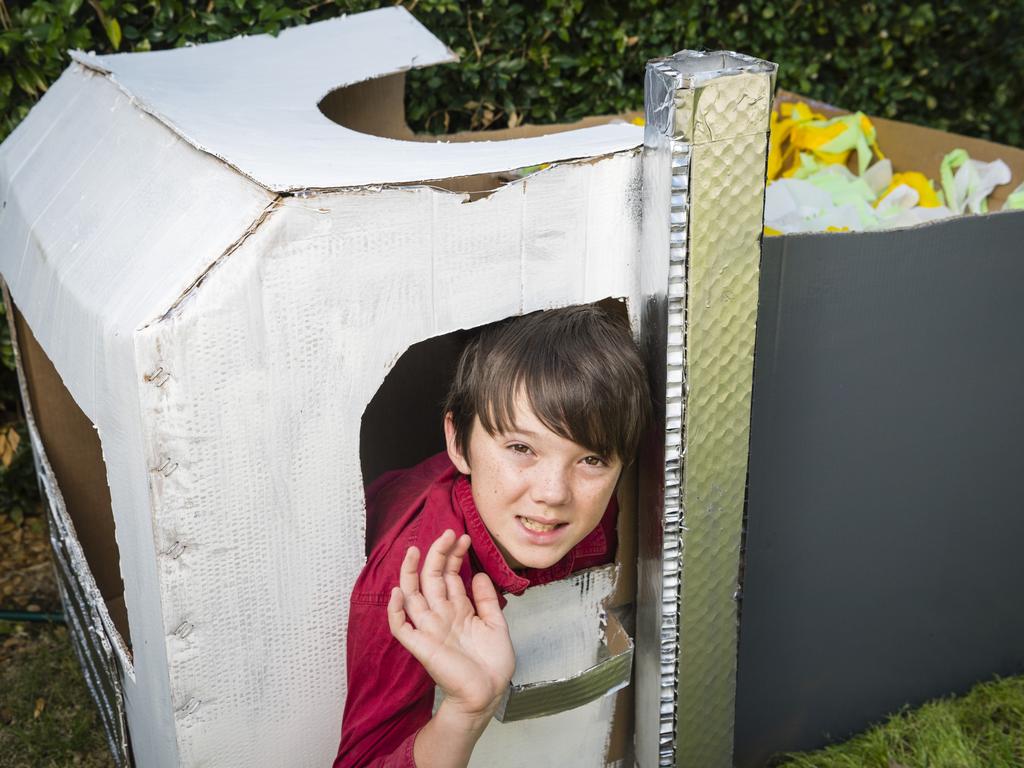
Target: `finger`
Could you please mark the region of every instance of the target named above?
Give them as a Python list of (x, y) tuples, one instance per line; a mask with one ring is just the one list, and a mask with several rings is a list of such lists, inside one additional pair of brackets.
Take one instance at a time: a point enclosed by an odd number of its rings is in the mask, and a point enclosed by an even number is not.
[(505, 622), (496, 591), (489, 577), (483, 573), (477, 573), (473, 578), (472, 585), (473, 597), (477, 615), (487, 624), (493, 626), (504, 626)]
[(401, 589), (397, 587), (392, 589), (389, 601), (387, 605), (387, 616), (389, 628), (393, 636), (401, 640), (401, 636), (408, 634), (407, 629), (414, 631), (412, 627), (408, 624), (404, 607), (404, 597)]
[(407, 596), (417, 594), (420, 590), (418, 568), (420, 554), (418, 548), (414, 546), (410, 546), (407, 550), (400, 568), (400, 580), (399, 585), (403, 593)]
[(459, 573), (465, 556), (468, 551), (471, 540), (468, 534), (462, 534), (456, 541), (446, 560), (445, 569), (445, 573)]
[(443, 574), (445, 565), (455, 540), (455, 533), (449, 528), (432, 543), (424, 559), (420, 580), (420, 589), (426, 598), (431, 607), (446, 600), (448, 596)]
[(415, 628), (409, 623), (404, 609), (405, 599), (401, 588), (395, 586), (392, 590), (387, 607), (387, 616), (389, 628), (392, 635), (408, 650), (416, 656), (417, 637)]
[(472, 613), (472, 607), (467, 596), (461, 573), (462, 563), (470, 545), (470, 538), (468, 534), (464, 534), (457, 539), (453, 548), (446, 561), (444, 575), (449, 600), (455, 603), (460, 611), (467, 614)]
[(413, 623), (417, 623), (418, 618), (428, 609), (426, 600), (420, 592), (420, 582), (418, 570), (419, 558), (419, 551), (417, 547), (411, 545), (408, 549), (400, 567), (399, 580), (400, 589), (403, 594), (405, 606)]

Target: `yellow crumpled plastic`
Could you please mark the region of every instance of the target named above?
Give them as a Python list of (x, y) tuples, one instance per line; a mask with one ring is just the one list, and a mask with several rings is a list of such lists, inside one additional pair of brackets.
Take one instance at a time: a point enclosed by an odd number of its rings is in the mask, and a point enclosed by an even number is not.
[(918, 193), (919, 197), (918, 205), (922, 207), (938, 207), (942, 202), (931, 181), (922, 173), (914, 171), (899, 173), (894, 173), (891, 182), (886, 189), (882, 191), (874, 204), (876, 208), (888, 194), (898, 186), (903, 184), (912, 188)]
[(821, 164), (846, 163), (852, 151), (857, 152), (859, 174), (863, 174), (873, 158), (884, 159), (883, 155), (877, 143), (875, 127), (862, 112), (827, 119), (823, 114), (814, 112), (805, 102), (782, 103), (770, 116), (770, 138), (768, 164), (768, 180), (795, 175), (806, 164), (800, 156), (809, 155)]
[(801, 101), (797, 103), (784, 103), (779, 105), (778, 111), (773, 110), (770, 115), (768, 170), (767, 176), (769, 181), (778, 178), (783, 171), (799, 166), (799, 158), (798, 149), (788, 141), (794, 126), (814, 120), (825, 120), (824, 115), (812, 112), (809, 106)]

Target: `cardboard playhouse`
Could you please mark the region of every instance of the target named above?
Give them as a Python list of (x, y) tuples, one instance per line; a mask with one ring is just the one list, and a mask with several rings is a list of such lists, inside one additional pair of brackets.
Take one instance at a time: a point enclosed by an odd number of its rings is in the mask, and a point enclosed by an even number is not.
[[(759, 279), (766, 139), (775, 65), (738, 54), (685, 52), (647, 65), (645, 128), (614, 118), (437, 141), (412, 135), (403, 118), (404, 71), (454, 60), (453, 54), (400, 7), (266, 35), (171, 51), (98, 57), (81, 53), (0, 149), (0, 260), (29, 424), (69, 627), (119, 766), (312, 766), (329, 764), (337, 749), (344, 698), (348, 594), (365, 558), (364, 482), (441, 449), (439, 402), (462, 343), (480, 327), (532, 310), (596, 301), (626, 315), (648, 359), (657, 418), (637, 465), (620, 486), (620, 545), (615, 564), (527, 592), (506, 607), (519, 665), (503, 709), (474, 752), (473, 766), (720, 766), (755, 763), (764, 748), (794, 748), (821, 736), (817, 705), (845, 681), (786, 690), (818, 670), (796, 658), (773, 616), (799, 617), (813, 628), (828, 602), (824, 571), (808, 576), (823, 592), (788, 601), (798, 559), (777, 557), (779, 530), (826, 561), (849, 517), (821, 513), (821, 497), (787, 486), (809, 476), (842, 481), (840, 467), (813, 473), (774, 458), (805, 444), (778, 424), (801, 424), (802, 412), (777, 389), (783, 373), (804, 384), (824, 381), (813, 356), (788, 355), (783, 321), (812, 335), (823, 319), (806, 307), (834, 307), (844, 323), (846, 277), (864, 263), (891, 300), (882, 240), (903, 251), (916, 236), (993, 249), (1020, 235), (1023, 213), (941, 223), (893, 234), (778, 237)], [(961, 681), (1020, 664), (1019, 626), (982, 649), (959, 650)], [(844, 723), (881, 716), (880, 704), (946, 680), (934, 669), (850, 704)], [(805, 247), (808, 261), (840, 272), (821, 299), (816, 281), (784, 279)], [(1008, 290), (1019, 270), (1004, 253), (984, 273)], [(900, 272), (911, 284), (931, 267), (924, 257)], [(772, 742), (778, 712), (800, 726)], [(937, 519), (920, 515), (901, 524), (906, 537)], [(1011, 329), (1013, 307), (998, 302), (997, 320)], [(985, 487), (1009, 488), (1007, 476), (989, 475)], [(1002, 584), (1021, 584), (1021, 574), (1008, 565)], [(1006, 625), (1020, 620), (1005, 610), (993, 614)], [(1001, 665), (985, 659), (1003, 641)], [(1002, 530), (997, 509), (984, 530)]]

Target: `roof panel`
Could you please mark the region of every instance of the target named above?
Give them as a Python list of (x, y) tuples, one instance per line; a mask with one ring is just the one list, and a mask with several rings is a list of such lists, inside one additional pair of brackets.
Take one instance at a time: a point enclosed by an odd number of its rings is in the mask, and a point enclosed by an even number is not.
[(561, 160), (601, 155), (632, 148), (642, 144), (642, 129), (622, 122), (532, 138), (461, 143), (402, 141), (362, 134), (332, 122), (317, 107), (323, 97), (337, 88), (409, 69), (455, 61), (457, 57), (403, 8), (396, 6), (286, 30), (277, 36), (261, 35), (166, 51), (98, 56), (74, 51), (73, 57), (84, 65), (104, 72), (130, 94), (139, 106), (159, 118), (193, 145), (220, 158), (268, 189), (280, 191), (412, 182), (501, 171)]

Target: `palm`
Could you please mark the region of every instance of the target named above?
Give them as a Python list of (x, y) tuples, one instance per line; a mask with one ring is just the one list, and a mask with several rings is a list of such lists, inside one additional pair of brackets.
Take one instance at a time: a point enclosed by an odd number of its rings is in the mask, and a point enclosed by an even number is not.
[(508, 631), (494, 588), (486, 575), (477, 573), (472, 584), (476, 609), (466, 594), (459, 571), (470, 542), (467, 535), (457, 539), (452, 531), (447, 531), (432, 544), (425, 558), (422, 574), (417, 573), (419, 552), (411, 547), (400, 570), (400, 587), (393, 590), (388, 609), (389, 623), (393, 634), (421, 663), (450, 702), (468, 714), (488, 713), (493, 710), (510, 681), (515, 665), (515, 657)]

